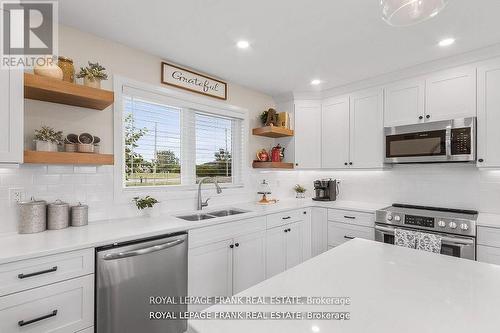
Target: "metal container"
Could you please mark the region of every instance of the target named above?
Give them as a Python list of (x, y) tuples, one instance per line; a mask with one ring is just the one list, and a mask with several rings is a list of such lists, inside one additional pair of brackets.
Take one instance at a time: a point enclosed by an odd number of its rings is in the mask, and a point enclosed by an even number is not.
[(47, 225), (49, 230), (53, 230), (67, 228), (69, 225), (69, 204), (61, 201), (62, 200), (56, 200), (55, 202), (48, 205), (47, 221)]
[(47, 229), (47, 224), (46, 213), (47, 205), (46, 201), (39, 200), (37, 201), (32, 198), (30, 201), (23, 202), (19, 203), (19, 214), (18, 233), (23, 234), (36, 233), (44, 231)]
[(77, 227), (80, 226), (84, 226), (88, 224), (88, 206), (80, 203), (78, 205), (74, 206), (71, 207), (71, 226)]

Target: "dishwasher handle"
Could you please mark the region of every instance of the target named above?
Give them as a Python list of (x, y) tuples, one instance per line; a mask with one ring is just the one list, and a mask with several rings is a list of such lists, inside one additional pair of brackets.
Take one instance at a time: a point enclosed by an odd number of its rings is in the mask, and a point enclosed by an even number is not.
[(183, 243), (185, 239), (178, 239), (162, 244), (152, 246), (131, 251), (124, 252), (110, 253), (103, 256), (103, 260), (112, 260), (143, 255), (163, 250)]

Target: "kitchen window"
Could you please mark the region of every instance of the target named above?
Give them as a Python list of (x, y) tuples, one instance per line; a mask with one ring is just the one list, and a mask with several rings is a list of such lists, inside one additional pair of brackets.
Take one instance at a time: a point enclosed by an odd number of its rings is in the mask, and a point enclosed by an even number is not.
[(129, 189), (152, 188), (178, 188), (194, 186), (204, 177), (217, 177), (218, 182), (233, 185), (242, 184), (243, 119), (242, 115), (238, 117), (238, 113), (206, 106), (152, 92), (143, 91), (126, 87), (122, 96), (122, 134), (123, 138), (122, 161), (122, 172), (123, 188)]

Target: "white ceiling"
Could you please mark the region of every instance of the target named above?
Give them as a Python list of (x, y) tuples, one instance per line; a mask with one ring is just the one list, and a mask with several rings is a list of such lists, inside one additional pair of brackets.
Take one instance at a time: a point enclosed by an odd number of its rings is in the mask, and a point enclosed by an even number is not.
[[(64, 24), (140, 49), (177, 63), (274, 95), (292, 92), (332, 88), (418, 64), (480, 48), (500, 42), (500, 0), (451, 0), (443, 12), (433, 19), (412, 27), (396, 28), (387, 25), (380, 17), (379, 0), (158, 0), (59, 0), (60, 21)], [(457, 43), (445, 49), (436, 46), (439, 40), (450, 36), (457, 38)], [(239, 50), (234, 46), (238, 39), (248, 39), (252, 45), (249, 50)], [(314, 78), (319, 78), (325, 82), (316, 88), (308, 84)]]

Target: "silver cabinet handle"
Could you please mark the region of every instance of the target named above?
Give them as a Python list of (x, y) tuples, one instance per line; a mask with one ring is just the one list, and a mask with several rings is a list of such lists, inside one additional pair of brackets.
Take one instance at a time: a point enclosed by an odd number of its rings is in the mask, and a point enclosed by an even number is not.
[[(446, 244), (453, 245), (465, 245), (469, 246), (474, 244), (474, 241), (471, 239), (456, 238), (450, 237), (442, 237), (441, 241)], [(394, 235), (394, 229), (392, 228), (385, 227), (379, 226), (375, 226), (375, 230), (378, 230), (382, 232), (390, 235)]]
[(110, 253), (103, 256), (103, 260), (112, 260), (130, 257), (147, 254), (163, 250), (180, 244), (185, 241), (182, 239), (176, 239), (176, 240), (162, 244), (157, 245), (150, 247), (140, 249), (126, 252)]

